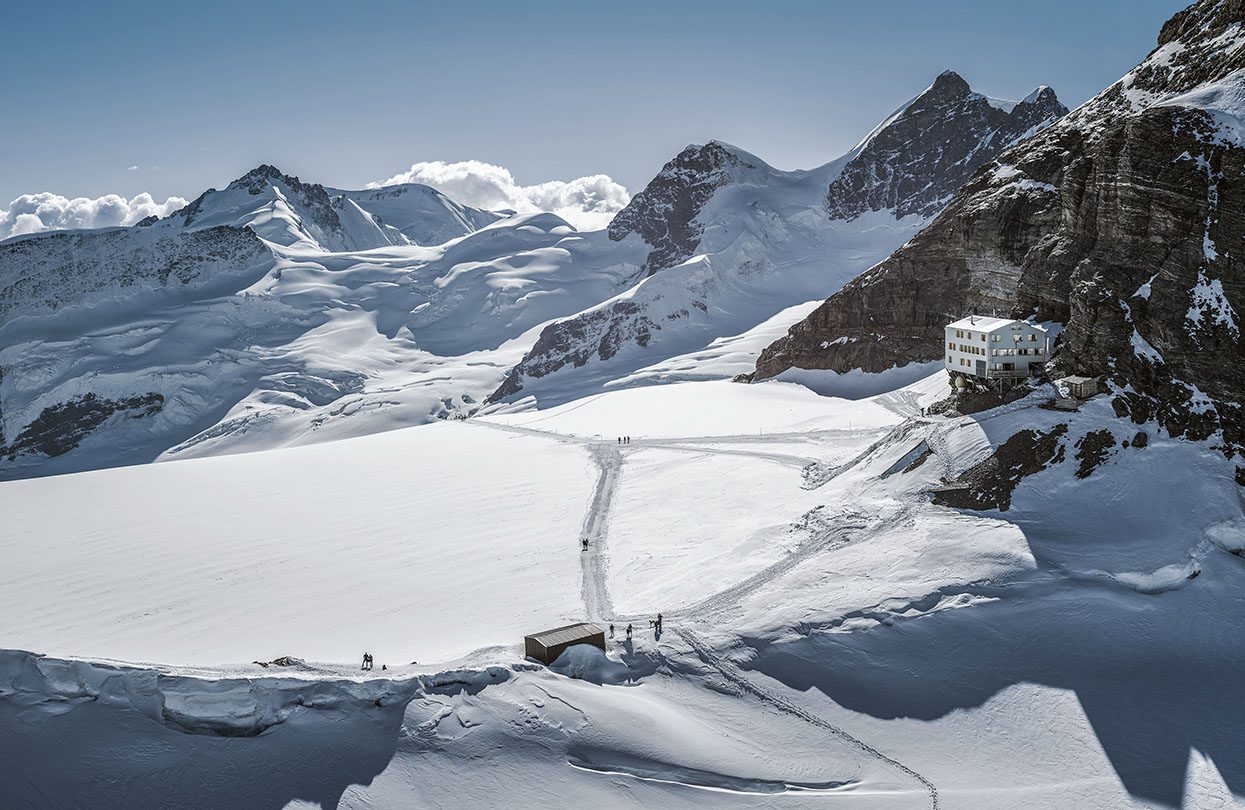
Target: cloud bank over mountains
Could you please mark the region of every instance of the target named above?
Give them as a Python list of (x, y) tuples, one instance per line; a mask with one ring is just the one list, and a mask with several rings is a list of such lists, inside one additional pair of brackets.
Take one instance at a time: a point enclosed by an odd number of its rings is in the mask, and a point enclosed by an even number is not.
[[(434, 187), (454, 200), (473, 207), (495, 210), (512, 210), (518, 213), (553, 212), (581, 230), (601, 229), (629, 202), (630, 196), (626, 188), (605, 174), (585, 176), (567, 181), (556, 180), (525, 186), (518, 184), (510, 171), (504, 167), (477, 160), (456, 162), (430, 161), (413, 163), (409, 169), (380, 182), (367, 183), (368, 188), (404, 183), (419, 183)], [(93, 228), (132, 225), (150, 215), (165, 216), (186, 205), (189, 200), (173, 195), (161, 203), (145, 192), (130, 198), (117, 194), (70, 198), (50, 192), (21, 195), (0, 210), (0, 239), (50, 230)]]
[(49, 192), (22, 195), (11, 202), (7, 209), (0, 209), (0, 240), (15, 236), (50, 230), (92, 228), (131, 225), (150, 215), (164, 216), (186, 205), (188, 200), (173, 195), (160, 204), (146, 191), (128, 199), (121, 195), (109, 194), (93, 198), (82, 197), (70, 198)]
[(510, 209), (519, 213), (550, 212), (557, 214), (581, 230), (603, 229), (613, 216), (629, 202), (630, 196), (625, 187), (604, 174), (580, 177), (569, 181), (555, 180), (528, 186), (519, 186), (509, 169), (477, 159), (457, 162), (429, 161), (414, 163), (408, 170), (376, 183), (369, 183), (368, 188), (404, 183), (419, 183), (433, 187), (455, 200), (469, 206), (494, 210)]

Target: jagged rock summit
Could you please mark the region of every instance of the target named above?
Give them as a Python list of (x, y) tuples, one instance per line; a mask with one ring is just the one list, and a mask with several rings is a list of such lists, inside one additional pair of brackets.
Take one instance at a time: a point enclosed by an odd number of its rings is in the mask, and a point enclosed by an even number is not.
[(1019, 103), (995, 100), (973, 91), (963, 78), (949, 69), (938, 76), (930, 87), (902, 109), (862, 144), (857, 154), (830, 185), (825, 202), (831, 218), (852, 219), (868, 211), (892, 209), (897, 218), (913, 214), (931, 216), (937, 213), (975, 170), (1008, 147), (1050, 125), (1068, 112), (1049, 87), (1041, 86)]
[(609, 239), (619, 242), (635, 232), (652, 247), (645, 265), (646, 274), (650, 275), (684, 261), (695, 253), (700, 243), (704, 225), (697, 219), (715, 191), (731, 182), (742, 170), (757, 169), (757, 162), (743, 151), (717, 141), (701, 145), (691, 144), (663, 166), (662, 170), (613, 218), (608, 227)]

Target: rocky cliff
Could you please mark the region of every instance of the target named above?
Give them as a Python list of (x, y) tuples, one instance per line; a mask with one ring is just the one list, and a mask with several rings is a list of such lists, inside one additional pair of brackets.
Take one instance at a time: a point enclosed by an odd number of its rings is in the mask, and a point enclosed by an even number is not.
[(754, 378), (769, 378), (790, 367), (873, 371), (941, 357), (941, 331), (948, 318), (975, 308), (1064, 323), (1054, 362), (1057, 371), (1107, 375), (1113, 386), (1117, 412), (1141, 422), (1154, 417), (1174, 434), (1203, 439), (1221, 430), (1227, 452), (1245, 443), (1245, 424), (1240, 403), (1245, 377), (1238, 314), (1245, 298), (1239, 255), (1245, 231), (1245, 152), (1241, 147), (1245, 106), (1245, 1), (1204, 0), (1175, 15), (1161, 30), (1157, 48), (1133, 71), (1055, 125), (1010, 150), (977, 172), (930, 226), (891, 257), (847, 285), (762, 353)]

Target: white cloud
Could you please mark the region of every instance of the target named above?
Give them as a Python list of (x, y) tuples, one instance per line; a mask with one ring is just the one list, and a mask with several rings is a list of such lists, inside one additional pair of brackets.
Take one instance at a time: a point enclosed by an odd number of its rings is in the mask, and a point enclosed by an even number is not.
[(69, 198), (48, 192), (22, 195), (10, 203), (8, 210), (0, 209), (0, 239), (47, 230), (93, 228), (133, 224), (150, 215), (164, 216), (186, 205), (188, 200), (178, 197), (169, 197), (164, 203), (157, 203), (151, 195), (145, 192), (128, 199), (120, 195), (110, 194), (95, 198)]
[(403, 183), (418, 183), (432, 186), (456, 201), (473, 207), (489, 209), (512, 209), (520, 213), (545, 211), (557, 214), (581, 230), (603, 229), (615, 214), (629, 202), (630, 196), (625, 187), (603, 174), (582, 177), (568, 181), (551, 181), (529, 186), (519, 186), (510, 171), (503, 167), (476, 160), (457, 162), (432, 161), (415, 163), (406, 171), (378, 183), (369, 183), (368, 188)]
[(135, 165), (132, 165), (127, 168), (127, 171), (137, 171), (139, 170), (139, 166)]

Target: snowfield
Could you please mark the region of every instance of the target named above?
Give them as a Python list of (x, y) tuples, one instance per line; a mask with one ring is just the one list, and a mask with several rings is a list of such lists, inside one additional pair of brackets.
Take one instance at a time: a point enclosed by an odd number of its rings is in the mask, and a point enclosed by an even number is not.
[[(0, 784), (44, 807), (67, 807), (89, 792), (97, 806), (353, 807), (539, 805), (553, 793), (604, 806), (784, 806), (829, 800), (867, 808), (1234, 807), (1245, 792), (1245, 714), (1231, 686), (1245, 661), (1235, 639), (1244, 572), (1245, 525), (1230, 463), (1204, 445), (1168, 439), (1151, 426), (1146, 448), (1115, 448), (1089, 478), (1077, 479), (1077, 442), (1090, 431), (1120, 429), (1104, 397), (1071, 414), (1035, 408), (1040, 396), (966, 418), (921, 417), (946, 384), (940, 374), (869, 400), (824, 399), (795, 384), (691, 383), (614, 391), (548, 411), (504, 414), (290, 449), (82, 473), (3, 484), (0, 586), (0, 725)], [(1067, 423), (1065, 459), (1020, 482), (1008, 511), (963, 512), (930, 504), (925, 490), (968, 469), (1019, 430), (1047, 431)], [(617, 627), (607, 656), (580, 647), (549, 669), (522, 660), (522, 634), (586, 618)], [(377, 670), (356, 669), (363, 650), (376, 654)], [(660, 610), (666, 621), (659, 638), (648, 621)]]
[(0, 510), (6, 517), (0, 592), (9, 631), (2, 645), (51, 653), (186, 665), (229, 665), (290, 655), (314, 661), (352, 662), (365, 648), (387, 663), (452, 659), (477, 648), (514, 641), (527, 628), (557, 624), (578, 614), (578, 563), (573, 552), (579, 522), (593, 483), (592, 470), (573, 447), (451, 423), (280, 452), (147, 465), (13, 483), (0, 491)]

